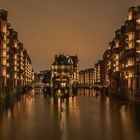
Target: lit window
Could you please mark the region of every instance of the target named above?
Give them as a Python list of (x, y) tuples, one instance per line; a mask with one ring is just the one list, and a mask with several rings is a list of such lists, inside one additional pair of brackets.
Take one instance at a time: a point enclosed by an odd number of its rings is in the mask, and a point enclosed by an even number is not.
[(140, 18), (139, 18), (136, 20), (137, 24), (140, 24)]
[(2, 26), (2, 32), (6, 33), (7, 31), (7, 25), (3, 23)]
[(15, 72), (17, 69), (16, 65), (14, 68)]
[(14, 79), (17, 79), (17, 74), (14, 74)]
[(134, 64), (134, 59), (133, 58), (129, 58), (127, 62), (128, 67), (129, 66), (133, 66)]
[(130, 41), (134, 39), (134, 34), (135, 36), (134, 32), (130, 32), (128, 35), (128, 40)]
[(116, 70), (117, 71), (119, 71), (119, 67), (117, 65)]
[(130, 78), (134, 77), (134, 72), (132, 71), (127, 71), (127, 75), (126, 73), (127, 78)]
[(6, 49), (6, 43), (4, 41), (3, 45), (3, 49)]
[(17, 55), (14, 55), (14, 59), (17, 59)]
[(1, 64), (6, 65), (6, 59), (3, 59), (3, 63)]
[(118, 48), (119, 48), (119, 41), (116, 41), (115, 45), (116, 43), (115, 47)]
[(2, 74), (4, 76), (6, 76), (6, 69), (3, 69)]
[(3, 57), (6, 57), (6, 53), (7, 52), (3, 51)]
[(116, 59), (119, 59), (119, 54), (116, 54)]
[(116, 65), (119, 65), (119, 61), (116, 61)]
[(15, 41), (14, 46), (16, 49), (17, 47), (17, 41)]
[(133, 16), (133, 12), (131, 11), (129, 11), (128, 14), (128, 20), (132, 20)]
[(134, 48), (134, 42), (131, 41), (131, 43), (130, 41), (128, 45), (129, 49)]
[(140, 43), (140, 39), (135, 41), (138, 43)]
[(4, 41), (6, 41), (7, 37), (8, 36), (4, 35)]

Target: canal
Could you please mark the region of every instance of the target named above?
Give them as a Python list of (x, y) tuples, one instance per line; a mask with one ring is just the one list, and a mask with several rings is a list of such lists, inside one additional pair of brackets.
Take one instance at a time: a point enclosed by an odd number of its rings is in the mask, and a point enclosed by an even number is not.
[(32, 91), (26, 94), (16, 98), (6, 101), (0, 102), (0, 140), (140, 140), (140, 104), (126, 101), (123, 101), (119, 99), (111, 98), (102, 93), (98, 91), (92, 90), (83, 89), (78, 91), (78, 96), (72, 97), (65, 99), (58, 99), (50, 98), (40, 92)]

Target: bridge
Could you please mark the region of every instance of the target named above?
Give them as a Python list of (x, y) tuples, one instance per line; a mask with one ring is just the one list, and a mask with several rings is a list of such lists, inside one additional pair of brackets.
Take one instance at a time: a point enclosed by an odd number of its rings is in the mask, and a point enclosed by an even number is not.
[[(91, 88), (102, 90), (106, 90), (110, 87), (108, 85), (104, 85), (92, 84), (77, 84), (72, 87), (77, 88), (88, 88), (93, 89)], [(25, 86), (25, 88), (51, 88), (51, 85), (48, 83), (44, 83), (38, 82), (40, 83), (33, 83)]]

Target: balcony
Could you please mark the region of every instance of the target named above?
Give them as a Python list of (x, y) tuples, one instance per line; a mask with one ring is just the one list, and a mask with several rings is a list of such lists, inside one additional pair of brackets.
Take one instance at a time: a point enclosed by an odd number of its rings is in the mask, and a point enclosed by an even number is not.
[(136, 68), (136, 65), (127, 65), (126, 63), (124, 70), (132, 70)]
[(136, 48), (133, 48), (125, 50), (124, 56), (127, 57), (135, 57), (135, 52), (136, 54), (135, 49)]

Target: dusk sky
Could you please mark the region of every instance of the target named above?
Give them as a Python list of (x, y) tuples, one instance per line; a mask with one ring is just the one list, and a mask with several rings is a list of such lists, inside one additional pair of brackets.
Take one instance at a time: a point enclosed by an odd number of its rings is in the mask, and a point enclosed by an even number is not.
[(49, 69), (54, 60), (54, 54), (78, 55), (79, 61), (79, 68), (81, 69), (93, 67), (97, 60), (102, 58), (103, 53), (108, 47), (108, 42), (113, 39), (115, 30), (119, 29), (124, 22), (127, 15), (127, 11), (129, 7), (134, 6), (140, 5), (140, 0), (0, 0), (0, 8), (8, 11), (8, 20), (11, 24), (15, 31), (19, 32), (19, 39), (24, 45), (30, 55), (35, 72), (39, 72), (41, 70)]

